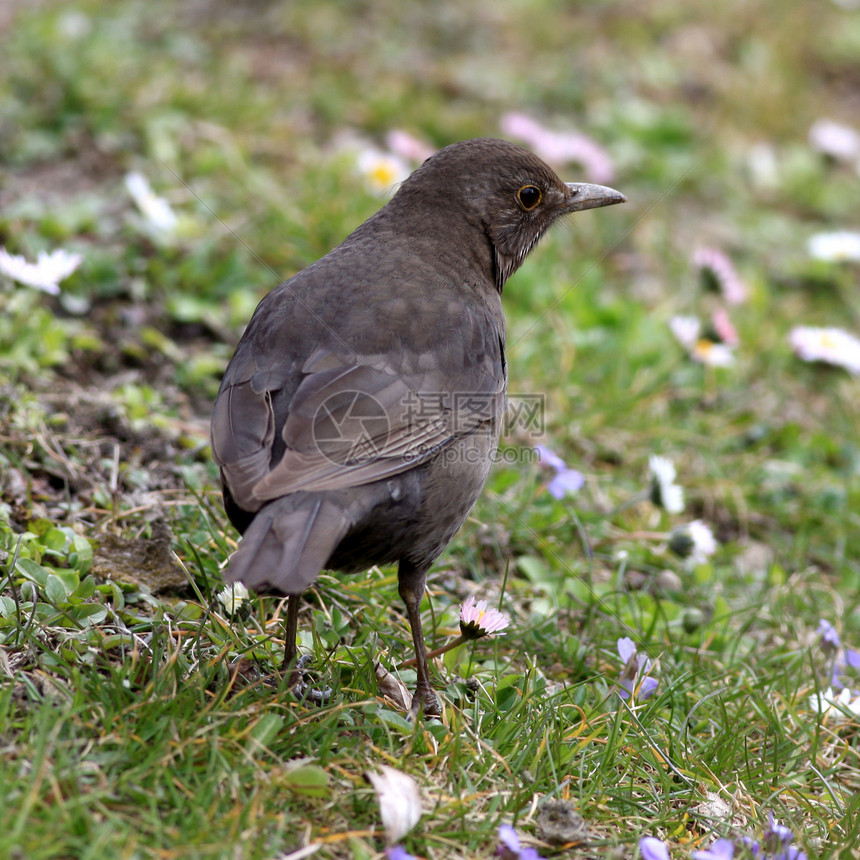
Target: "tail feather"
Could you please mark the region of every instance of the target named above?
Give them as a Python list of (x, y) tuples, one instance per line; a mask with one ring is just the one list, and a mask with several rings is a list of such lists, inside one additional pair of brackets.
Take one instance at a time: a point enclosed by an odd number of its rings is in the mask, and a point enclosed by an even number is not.
[(311, 585), (351, 526), (352, 519), (344, 507), (324, 497), (309, 494), (301, 498), (289, 496), (274, 500), (259, 511), (245, 532), (239, 548), (232, 557), (224, 574), (227, 583), (240, 581), (248, 587), (261, 592), (274, 591), (283, 594), (301, 593)]

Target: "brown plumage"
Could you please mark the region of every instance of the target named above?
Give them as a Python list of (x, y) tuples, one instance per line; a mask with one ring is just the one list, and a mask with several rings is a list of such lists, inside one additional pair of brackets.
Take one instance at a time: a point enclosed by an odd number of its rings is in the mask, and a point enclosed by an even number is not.
[(625, 201), (622, 194), (602, 186), (563, 183), (545, 163), (519, 146), (500, 140), (478, 139), (451, 145), (432, 156), (404, 182), (392, 200), (328, 254), (275, 289), (260, 302), (225, 373), (212, 418), (212, 450), (221, 472), (226, 511), (243, 538), (224, 575), (253, 589), (291, 595), (287, 610), (285, 667), (294, 667), (299, 596), (324, 569), (355, 573), (375, 564), (399, 563), (398, 580), (414, 639), (418, 680), (411, 711), (438, 714), (438, 703), (429, 680), (419, 610), (427, 571), (465, 519), (485, 483), (498, 440), (507, 380), (501, 288), (549, 226), (563, 214)]

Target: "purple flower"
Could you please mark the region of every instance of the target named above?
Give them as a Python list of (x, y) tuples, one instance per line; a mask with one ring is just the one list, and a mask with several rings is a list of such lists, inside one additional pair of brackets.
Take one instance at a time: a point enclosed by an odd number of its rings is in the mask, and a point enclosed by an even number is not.
[(793, 839), (793, 832), (787, 827), (780, 824), (774, 817), (772, 811), (768, 811), (769, 825), (765, 831), (763, 836), (763, 840), (766, 851), (775, 853), (781, 849), (784, 851)]
[(496, 854), (503, 860), (544, 860), (533, 847), (522, 847), (518, 836), (514, 828), (506, 823), (499, 826), (499, 837), (500, 843), (497, 849)]
[(567, 495), (575, 494), (584, 485), (584, 477), (580, 472), (574, 469), (566, 469), (557, 473), (550, 481), (547, 486), (547, 490), (556, 499), (560, 500)]
[(584, 485), (584, 477), (577, 469), (568, 468), (563, 459), (543, 445), (537, 445), (533, 448), (538, 454), (540, 462), (555, 471), (555, 476), (547, 483), (547, 490), (554, 498), (561, 500), (567, 495), (576, 493)]
[(619, 696), (626, 701), (633, 696), (640, 701), (646, 700), (656, 691), (658, 684), (657, 680), (649, 676), (652, 663), (647, 657), (639, 657), (634, 641), (628, 637), (618, 638), (617, 647), (619, 657), (625, 663), (619, 683)]
[(387, 860), (418, 860), (413, 855), (409, 854), (401, 845), (396, 845), (386, 849), (385, 853)]
[(845, 648), (843, 652), (843, 657), (845, 665), (855, 670), (860, 670), (860, 652), (850, 648)]
[(827, 620), (821, 618), (818, 628), (818, 632), (822, 634), (821, 646), (825, 653), (835, 653), (841, 648), (841, 641), (837, 631)]
[(660, 840), (654, 837), (641, 837), (639, 844), (640, 853), (643, 860), (669, 860), (669, 854), (666, 845)]
[(729, 839), (721, 838), (713, 843), (708, 849), (700, 850), (693, 852), (692, 856), (692, 860), (732, 860), (735, 846), (733, 842)]
[(786, 847), (786, 849), (778, 854), (774, 855), (773, 860), (807, 860), (807, 854), (795, 846), (791, 845)]

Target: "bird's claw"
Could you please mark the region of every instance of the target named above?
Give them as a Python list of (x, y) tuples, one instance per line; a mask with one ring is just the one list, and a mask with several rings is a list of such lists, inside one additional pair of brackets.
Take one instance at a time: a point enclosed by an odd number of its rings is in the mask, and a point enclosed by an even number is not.
[(332, 687), (325, 687), (318, 689), (311, 687), (305, 680), (304, 670), (313, 660), (312, 655), (303, 655), (298, 659), (289, 679), (289, 689), (298, 700), (304, 702), (309, 702), (319, 705), (327, 704), (333, 694)]
[(407, 717), (410, 721), (417, 718), (422, 711), (425, 717), (437, 718), (441, 716), (441, 707), (437, 696), (432, 688), (421, 689), (419, 686), (413, 696), (411, 706)]

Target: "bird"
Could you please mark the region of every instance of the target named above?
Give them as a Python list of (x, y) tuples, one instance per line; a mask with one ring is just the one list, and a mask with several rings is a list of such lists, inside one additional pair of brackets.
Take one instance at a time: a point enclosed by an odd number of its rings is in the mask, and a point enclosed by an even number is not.
[(284, 671), (294, 691), (302, 683), (296, 645), (301, 595), (324, 569), (349, 575), (380, 565), (397, 563), (398, 592), (404, 602), (415, 653), (416, 683), (409, 716), (440, 716), (440, 705), (430, 679), (420, 613), (428, 570), (466, 519), (483, 488), (496, 452), (506, 400), (505, 320), (501, 301), (504, 285), (552, 224), (569, 213), (626, 202), (624, 194), (602, 185), (563, 182), (549, 165), (525, 148), (503, 139), (479, 138), (453, 143), (437, 151), (401, 183), (389, 201), (330, 252), (273, 289), (260, 300), (225, 371), (211, 419), (211, 452), (219, 469), (226, 516), (243, 537), (223, 570), (226, 583), (241, 583), (259, 593), (286, 596)]

